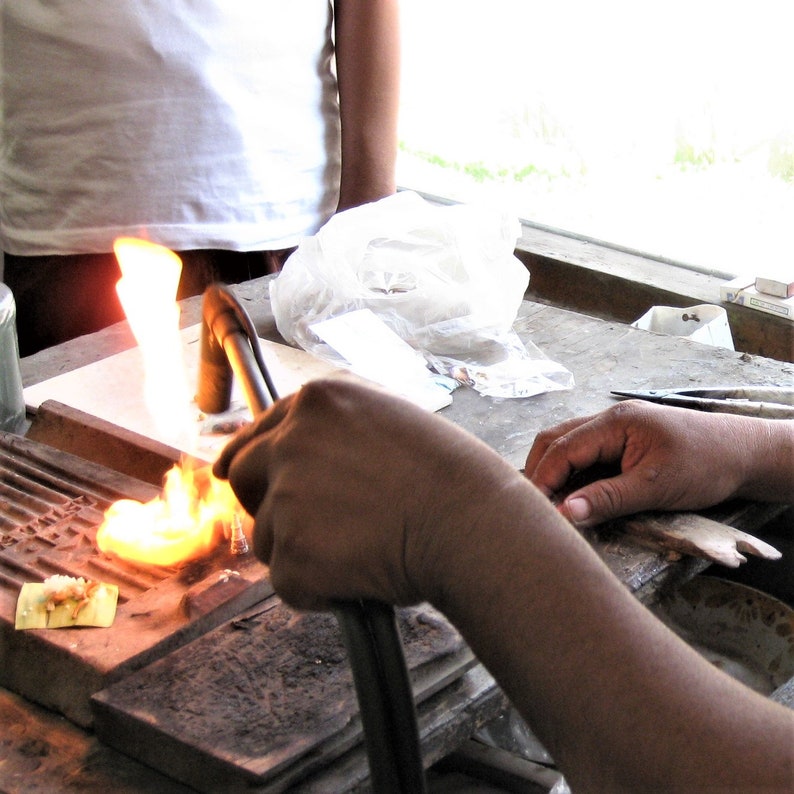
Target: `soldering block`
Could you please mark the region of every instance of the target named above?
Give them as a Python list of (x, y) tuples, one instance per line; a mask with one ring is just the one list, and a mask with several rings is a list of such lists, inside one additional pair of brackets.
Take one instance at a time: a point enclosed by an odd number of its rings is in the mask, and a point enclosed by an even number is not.
[(794, 281), (785, 281), (780, 278), (766, 277), (758, 276), (755, 280), (755, 289), (759, 292), (767, 295), (784, 298), (785, 299), (794, 296)]

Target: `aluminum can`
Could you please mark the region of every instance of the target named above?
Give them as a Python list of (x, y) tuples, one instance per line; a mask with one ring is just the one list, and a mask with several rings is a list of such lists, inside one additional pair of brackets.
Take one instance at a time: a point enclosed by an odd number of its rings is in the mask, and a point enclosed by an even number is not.
[(16, 327), (16, 308), (13, 296), (9, 288), (0, 282), (0, 430), (15, 433), (21, 433), (25, 430), (26, 420), (25, 406), (19, 362), (18, 342)]

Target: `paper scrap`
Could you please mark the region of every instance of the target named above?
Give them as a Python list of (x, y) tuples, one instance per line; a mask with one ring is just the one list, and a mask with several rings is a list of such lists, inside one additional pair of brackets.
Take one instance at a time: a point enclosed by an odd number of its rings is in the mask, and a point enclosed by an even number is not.
[(452, 403), (451, 391), (459, 384), (454, 379), (434, 373), (428, 368), (423, 356), (400, 337), (369, 309), (359, 309), (310, 325), (311, 329), (349, 363), (352, 370), (362, 377), (375, 382), (433, 412)]

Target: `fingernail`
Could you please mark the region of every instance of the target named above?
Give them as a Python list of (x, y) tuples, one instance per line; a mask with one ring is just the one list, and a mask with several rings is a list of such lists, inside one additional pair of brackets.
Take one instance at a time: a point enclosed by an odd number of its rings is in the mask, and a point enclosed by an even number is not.
[(592, 509), (588, 500), (583, 497), (576, 497), (567, 500), (565, 504), (571, 520), (577, 524), (584, 522), (590, 518)]

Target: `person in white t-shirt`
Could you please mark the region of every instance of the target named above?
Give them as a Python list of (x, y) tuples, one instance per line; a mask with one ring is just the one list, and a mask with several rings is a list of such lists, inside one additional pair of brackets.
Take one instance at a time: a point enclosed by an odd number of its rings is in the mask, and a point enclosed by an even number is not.
[(123, 317), (114, 289), (119, 273), (111, 245), (120, 236), (144, 237), (180, 252), (184, 265), (179, 297), (200, 293), (213, 279), (232, 283), (276, 271), (301, 237), (314, 234), (334, 212), (394, 193), (399, 77), (398, 0), (321, 0), (195, 3), (133, 0), (7, 0), (3, 5), (3, 136), (0, 166), (0, 239), (5, 256), (4, 280), (15, 294), (21, 355), (102, 327)]

